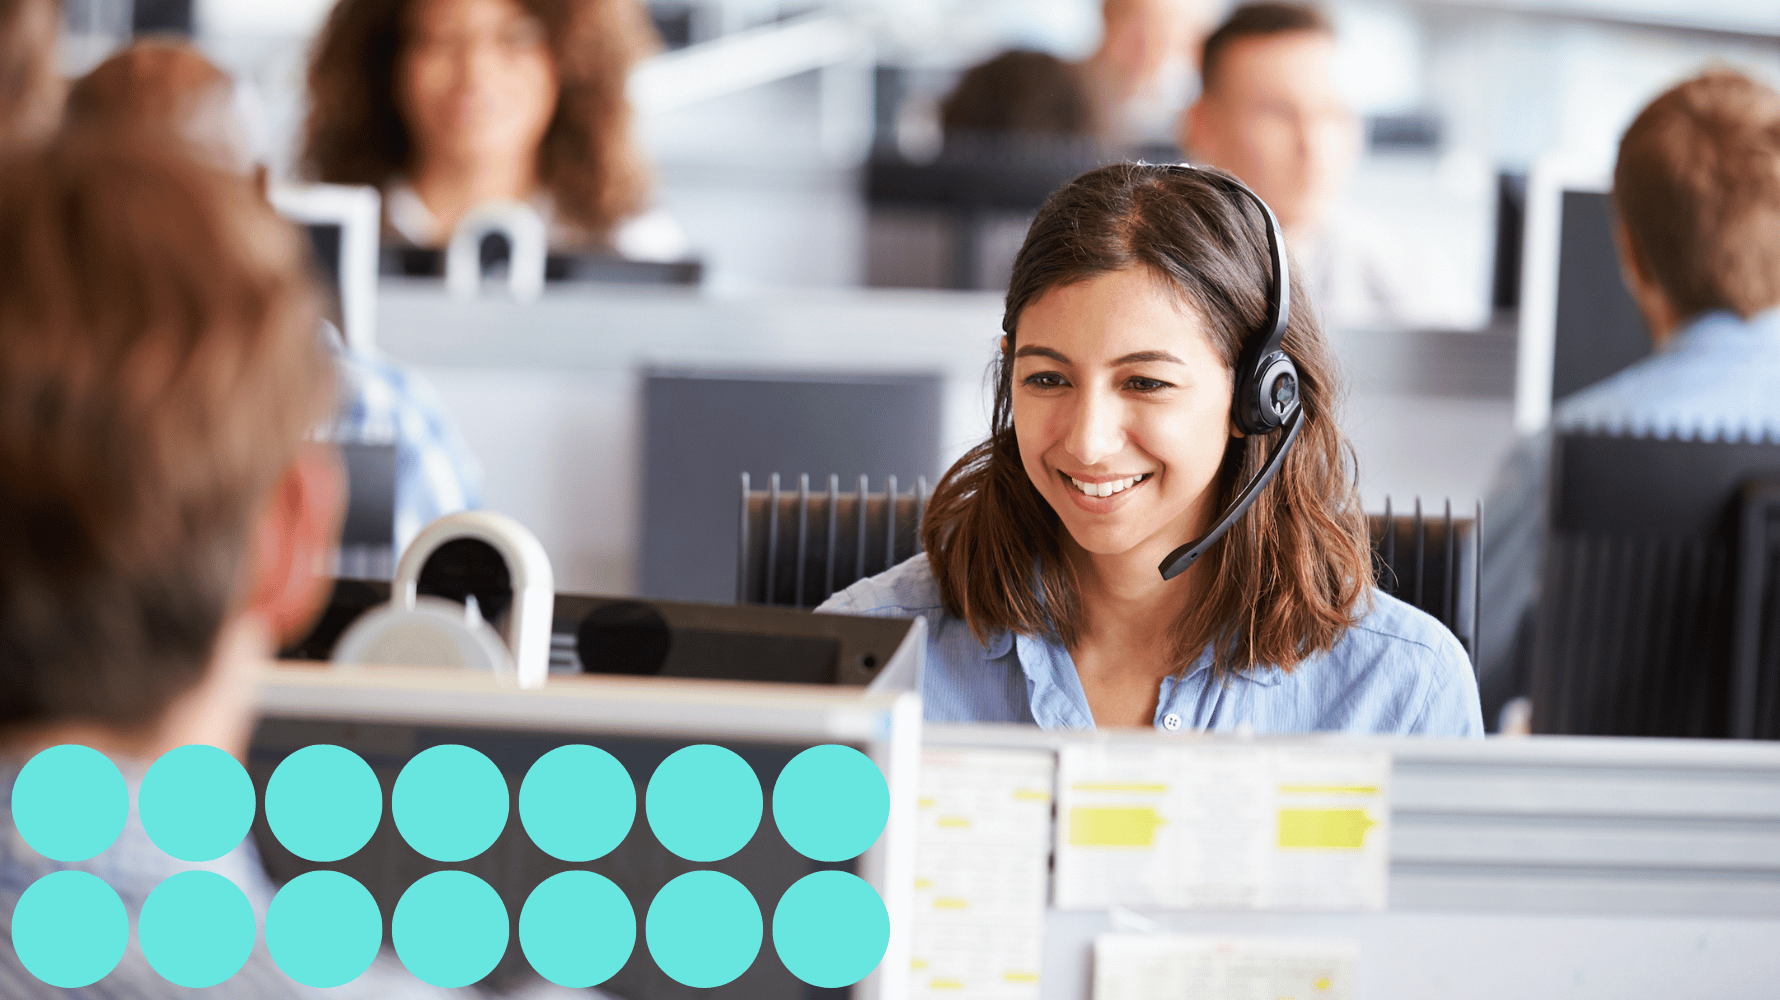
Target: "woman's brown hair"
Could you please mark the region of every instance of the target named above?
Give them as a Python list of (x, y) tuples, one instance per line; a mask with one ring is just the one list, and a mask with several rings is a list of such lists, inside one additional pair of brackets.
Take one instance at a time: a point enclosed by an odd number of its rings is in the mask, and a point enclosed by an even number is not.
[[(637, 0), (516, 0), (544, 29), (559, 81), (557, 105), (538, 152), (538, 182), (551, 193), (558, 214), (597, 241), (605, 241), (616, 222), (640, 210), (648, 191), (648, 175), (631, 134), (631, 110), (624, 90), (631, 67), (658, 43)], [(301, 169), (316, 181), (381, 186), (411, 167), (412, 140), (397, 103), (397, 73), (416, 0), (339, 0), (320, 33), (308, 72), (310, 107), (304, 130)]]
[[(1265, 222), (1252, 206), (1221, 187), (1203, 171), (1125, 163), (1090, 171), (1055, 193), (1039, 212), (1016, 259), (1004, 314), (1005, 347), (996, 365), (991, 436), (955, 463), (934, 491), (922, 534), (947, 610), (965, 621), (981, 641), (1004, 629), (1075, 645), (1085, 628), (1075, 575), (1061, 547), (1061, 522), (1024, 471), (1012, 415), (1012, 361), (1022, 310), (1052, 289), (1124, 269), (1146, 268), (1198, 313), (1215, 349), (1232, 370), (1246, 338), (1264, 322), (1270, 269)], [(1264, 664), (1289, 670), (1305, 658), (1331, 648), (1369, 600), (1371, 558), (1348, 445), (1333, 419), (1337, 388), (1333, 361), (1302, 285), (1294, 283), (1283, 349), (1297, 362), (1304, 426), (1277, 474), (1245, 514), (1190, 572), (1202, 574), (1204, 593), (1175, 624), (1172, 637), (1176, 662), (1185, 668), (1211, 643), (1214, 671), (1223, 676)], [(1219, 474), (1219, 513), (1261, 466), (1277, 435), (1232, 437)]]

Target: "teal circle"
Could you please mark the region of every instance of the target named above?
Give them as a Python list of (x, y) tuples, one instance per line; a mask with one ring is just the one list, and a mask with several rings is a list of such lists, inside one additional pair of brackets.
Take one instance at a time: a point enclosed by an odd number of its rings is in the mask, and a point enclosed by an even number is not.
[(851, 747), (830, 744), (812, 747), (801, 752), (787, 764), (774, 785), (772, 809), (776, 825), (788, 844), (802, 855), (818, 861), (837, 862), (857, 857), (877, 841), (888, 820), (890, 799), (887, 785), (880, 769), (868, 756)]
[(300, 858), (317, 862), (335, 862), (356, 853), (371, 839), (382, 816), (382, 789), (377, 777), (368, 764), (354, 752), (335, 745), (317, 744), (292, 752), (275, 769), (267, 785), (264, 804), (268, 825), (280, 844)]
[(535, 971), (550, 982), (569, 988), (587, 988), (604, 982), (623, 968), (634, 948), (636, 933), (635, 911), (622, 891), (611, 880), (593, 872), (574, 870), (559, 873), (539, 883), (523, 905), (518, 925), (521, 948)]
[(128, 814), (129, 791), (118, 768), (101, 753), (85, 746), (66, 744), (39, 751), (20, 771), (13, 786), (12, 807), (14, 823), (25, 842), (40, 854), (55, 861), (74, 862), (91, 858), (111, 846), (121, 833)]
[(623, 841), (634, 821), (636, 809), (635, 785), (626, 769), (610, 753), (591, 746), (578, 744), (558, 747), (541, 756), (527, 772), (519, 791), (518, 808), (523, 826), (535, 845), (551, 856), (568, 862), (583, 863), (606, 855)]
[(265, 925), (266, 944), (275, 963), (292, 979), (309, 987), (330, 988), (353, 981), (372, 964), (382, 944), (382, 915), (375, 900), (361, 882), (336, 871), (316, 870), (297, 876), (278, 890), (267, 910)]
[(758, 828), (763, 809), (763, 796), (759, 780), (747, 762), (731, 750), (703, 743), (682, 748), (666, 758), (653, 773), (646, 790), (645, 811), (651, 828), (663, 847), (685, 860), (703, 863), (730, 857), (748, 843)]
[(409, 971), (428, 984), (444, 988), (466, 987), (485, 978), (503, 958), (509, 939), (508, 914), (497, 892), (480, 878), (461, 871), (449, 870), (426, 875), (411, 885), (397, 903), (392, 917), (391, 938), (398, 957)]
[(799, 979), (816, 987), (837, 988), (851, 985), (867, 977), (883, 959), (889, 939), (890, 923), (884, 901), (872, 886), (856, 876), (842, 871), (820, 871), (801, 878), (783, 894), (773, 916), (773, 938), (775, 949), (788, 970)]
[(215, 746), (186, 745), (164, 753), (148, 770), (138, 790), (138, 813), (145, 831), (160, 850), (175, 858), (193, 863), (214, 860), (238, 846), (246, 837), (255, 815), (256, 793), (251, 780), (236, 758)]
[(258, 937), (255, 916), (246, 896), (230, 880), (211, 871), (196, 870), (179, 873), (162, 881), (145, 899), (138, 920), (138, 941), (150, 966), (164, 978), (180, 987), (199, 988), (216, 985), (232, 977), (246, 962)]
[(510, 809), (508, 786), (498, 768), (482, 753), (459, 744), (432, 746), (413, 757), (398, 775), (392, 791), (391, 812), (398, 830), (409, 845), (427, 858), (444, 862), (461, 862), (487, 851), (504, 829)]
[(696, 988), (711, 988), (729, 983), (746, 971), (757, 957), (762, 942), (763, 924), (758, 904), (745, 886), (728, 875), (701, 869), (680, 875), (666, 884), (651, 902), (644, 925), (648, 949), (661, 971), (679, 983)]
[(81, 871), (58, 871), (38, 879), (23, 891), (12, 913), (12, 946), (21, 964), (34, 976), (52, 987), (77, 988), (88, 986), (107, 976), (120, 962), (128, 941), (129, 918), (117, 893), (97, 876)]

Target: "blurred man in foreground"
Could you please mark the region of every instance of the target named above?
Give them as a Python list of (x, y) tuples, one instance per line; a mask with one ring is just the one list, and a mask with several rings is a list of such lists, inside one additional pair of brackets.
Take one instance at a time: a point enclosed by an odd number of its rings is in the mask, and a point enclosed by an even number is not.
[[(37, 750), (65, 743), (86, 744), (114, 757), (134, 779), (161, 752), (186, 744), (207, 743), (244, 756), (251, 726), (255, 671), (284, 637), (306, 623), (321, 592), (314, 568), (333, 543), (343, 486), (336, 458), (303, 438), (328, 411), (333, 391), (331, 366), (315, 335), (315, 304), (295, 236), (242, 182), (164, 152), (59, 143), (0, 164), (0, 245), (36, 248), (0, 277), (0, 511), (0, 717), (9, 776)], [(96, 871), (136, 907), (164, 875), (187, 867), (158, 852), (134, 821), (114, 846), (89, 861), (65, 866), (31, 851), (7, 821), (0, 847), (0, 913), (9, 922), (20, 893), (38, 876), (70, 866)], [(165, 986), (135, 947), (91, 995), (155, 995)], [(0, 994), (17, 997), (60, 995), (25, 971), (8, 947), (0, 951)], [(252, 895), (271, 893), (251, 851), (240, 849), (210, 864)], [(240, 984), (270, 997), (292, 992), (261, 949)]]
[(59, 5), (53, 0), (0, 0), (0, 151), (41, 138), (53, 128), (61, 107), (62, 83), (56, 69)]
[(1304, 3), (1266, 1), (1239, 6), (1203, 43), (1200, 95), (1181, 118), (1181, 145), (1195, 161), (1230, 171), (1252, 187), (1272, 207), (1287, 232), (1301, 277), (1327, 321), (1338, 326), (1440, 324), (1461, 311), (1456, 303), (1439, 302), (1419, 273), (1414, 250), (1395, 246), (1367, 220), (1350, 211), (1336, 211), (1361, 149), (1361, 124), (1344, 99), (1336, 76), (1337, 40), (1331, 23), (1319, 9)]
[[(1716, 69), (1684, 82), (1656, 98), (1629, 126), (1620, 143), (1612, 196), (1623, 275), (1646, 322), (1656, 351), (1650, 357), (1557, 403), (1552, 428), (1631, 436), (1780, 440), (1780, 93), (1740, 73)], [(1490, 522), (1483, 562), (1483, 661), (1481, 675), (1486, 711), (1522, 690), (1543, 539), (1543, 515), (1550, 437), (1544, 435), (1522, 442), (1499, 473), (1485, 507)]]
[[(305, 629), (326, 586), (316, 569), (336, 541), (344, 489), (333, 448), (306, 439), (334, 405), (334, 365), (316, 334), (317, 312), (300, 239), (239, 176), (190, 159), (190, 148), (136, 136), (70, 136), (0, 163), (0, 245), (35, 248), (0, 278), (0, 515), (0, 831), (0, 997), (165, 998), (191, 995), (153, 970), (135, 933), (116, 966), (90, 985), (65, 991), (28, 972), (15, 947), (14, 913), (24, 892), (42, 876), (74, 868), (97, 875), (120, 897), (134, 926), (150, 890), (175, 873), (201, 867), (229, 878), (263, 923), (273, 892), (251, 838), (210, 863), (177, 862), (150, 840), (132, 804), (120, 837), (93, 858), (57, 863), (28, 845), (13, 819), (15, 779), (24, 763), (43, 748), (79, 743), (110, 756), (133, 789), (160, 753), (189, 744), (208, 744), (245, 758), (253, 722), (257, 672), (283, 641)], [(441, 998), (454, 993), (419, 982), (387, 951), (353, 981), (324, 991), (299, 985), (276, 967), (261, 933), (242, 967), (206, 993), (220, 998)]]

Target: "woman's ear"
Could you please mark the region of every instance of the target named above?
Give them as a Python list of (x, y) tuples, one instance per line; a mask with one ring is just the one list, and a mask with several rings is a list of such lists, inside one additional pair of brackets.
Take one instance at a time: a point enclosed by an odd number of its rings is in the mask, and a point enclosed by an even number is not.
[(256, 527), (249, 596), (244, 612), (261, 618), (280, 646), (298, 637), (310, 625), (326, 594), (327, 561), (337, 544), (345, 500), (344, 476), (338, 453), (331, 445), (305, 444), (277, 483)]

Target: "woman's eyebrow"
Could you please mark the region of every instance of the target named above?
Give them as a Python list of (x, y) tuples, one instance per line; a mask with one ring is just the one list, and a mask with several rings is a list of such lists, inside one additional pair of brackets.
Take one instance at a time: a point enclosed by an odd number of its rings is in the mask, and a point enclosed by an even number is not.
[(1020, 347), (1015, 352), (1015, 358), (1034, 356), (1048, 358), (1065, 365), (1071, 363), (1067, 357), (1057, 350), (1048, 347), (1027, 345)]
[(1136, 352), (1122, 356), (1113, 362), (1114, 366), (1154, 362), (1180, 364), (1186, 364), (1177, 357), (1168, 352), (1159, 350), (1149, 350)]

